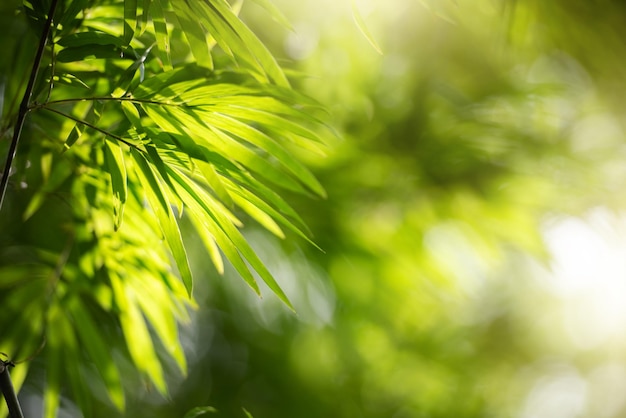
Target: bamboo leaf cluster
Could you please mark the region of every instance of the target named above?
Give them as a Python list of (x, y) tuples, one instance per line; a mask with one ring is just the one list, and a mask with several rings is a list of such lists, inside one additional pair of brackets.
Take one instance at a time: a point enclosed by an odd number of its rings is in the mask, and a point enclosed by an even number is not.
[[(280, 190), (324, 197), (324, 188), (295, 156), (300, 150), (324, 155), (330, 131), (322, 106), (294, 90), (274, 56), (236, 14), (240, 5), (218, 0), (67, 0), (59, 3), (15, 159), (0, 227), (4, 233), (0, 249), (0, 302), (11, 321), (3, 320), (2, 350), (17, 359), (35, 353), (43, 340), (46, 369), (45, 416), (54, 417), (62, 397), (68, 394), (88, 417), (91, 406), (88, 380), (95, 375), (105, 384), (110, 401), (120, 409), (124, 408), (123, 358), (129, 358), (133, 366), (163, 394), (168, 393), (162, 355), (170, 357), (184, 374), (187, 366), (178, 335), (178, 323), (188, 321), (188, 308), (194, 305), (192, 272), (180, 227), (183, 217), (193, 224), (218, 273), (224, 271), (224, 256), (256, 293), (260, 293), (257, 276), (292, 310), (289, 299), (241, 233), (244, 223), (252, 219), (282, 239), (287, 231), (308, 240), (310, 234), (299, 216), (280, 195)], [(9, 38), (7, 47), (16, 53), (14, 62), (1, 64), (2, 144), (9, 142), (20, 108), (16, 105), (24, 92), (22, 74), (29, 66), (50, 6), (50, 1), (23, 0), (11, 28), (24, 36)], [(286, 25), (284, 17), (268, 2), (260, 2), (276, 20)], [(24, 380), (26, 366), (14, 376), (18, 385)]]

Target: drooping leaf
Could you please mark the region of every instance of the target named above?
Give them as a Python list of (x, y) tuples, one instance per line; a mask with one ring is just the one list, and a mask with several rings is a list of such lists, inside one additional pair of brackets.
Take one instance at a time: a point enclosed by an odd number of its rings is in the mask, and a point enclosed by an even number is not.
[(144, 319), (137, 306), (135, 293), (129, 287), (123, 283), (122, 279), (112, 272), (110, 275), (111, 283), (120, 311), (120, 320), (129, 351), (134, 363), (138, 369), (147, 374), (160, 392), (165, 395), (167, 391), (162, 368), (156, 354), (152, 340)]
[(274, 20), (282, 25), (286, 28), (292, 31), (294, 30), (290, 22), (273, 2), (269, 0), (251, 0), (267, 11)]
[(163, 8), (164, 0), (154, 0), (151, 4), (151, 12), (153, 25), (157, 43), (157, 51), (165, 71), (171, 70), (172, 66), (170, 50), (170, 43), (166, 20)]
[(119, 410), (123, 410), (125, 402), (124, 395), (118, 370), (112, 359), (111, 354), (108, 349), (108, 345), (104, 340), (90, 313), (78, 298), (74, 298), (70, 307), (71, 315), (75, 325), (76, 332), (80, 338), (81, 343), (95, 364), (105, 384), (109, 396), (113, 403)]
[(110, 45), (118, 48), (122, 46), (124, 42), (118, 37), (104, 32), (88, 31), (70, 34), (60, 38), (57, 44), (67, 48), (72, 48), (97, 45), (104, 46)]
[(208, 35), (197, 18), (197, 17), (188, 6), (187, 2), (182, 1), (176, 3), (179, 7), (176, 9), (180, 12), (177, 16), (189, 45), (192, 53), (198, 65), (212, 69), (214, 68), (212, 56), (209, 49)]
[(104, 148), (104, 160), (109, 174), (111, 178), (111, 184), (114, 200), (113, 204), (115, 230), (119, 229), (122, 222), (125, 203), (127, 196), (127, 182), (126, 167), (124, 159), (124, 152), (120, 145), (109, 141), (105, 141)]
[(371, 34), (362, 16), (356, 3), (356, 0), (352, 0), (352, 12), (354, 20), (358, 28), (370, 44), (378, 53), (382, 55), (382, 51), (378, 45), (374, 38)]
[(161, 229), (175, 260), (188, 293), (190, 296), (192, 291), (192, 277), (179, 228), (162, 186), (154, 172), (147, 162), (146, 158), (137, 151), (131, 148), (131, 154), (138, 169), (135, 171), (139, 178), (142, 184), (149, 203), (159, 221)]
[(123, 41), (123, 45), (129, 45), (134, 35), (137, 24), (136, 20), (137, 16), (137, 0), (124, 0), (124, 24)]
[(185, 414), (184, 418), (196, 418), (202, 415), (209, 413), (214, 413), (219, 412), (213, 407), (209, 406), (206, 406), (202, 407), (196, 407), (189, 411)]
[(88, 45), (83, 45), (65, 48), (58, 53), (56, 59), (60, 62), (65, 63), (95, 59), (104, 59), (108, 58), (115, 59), (124, 57), (123, 52), (119, 47), (112, 44), (106, 44), (102, 45), (98, 44), (92, 44)]

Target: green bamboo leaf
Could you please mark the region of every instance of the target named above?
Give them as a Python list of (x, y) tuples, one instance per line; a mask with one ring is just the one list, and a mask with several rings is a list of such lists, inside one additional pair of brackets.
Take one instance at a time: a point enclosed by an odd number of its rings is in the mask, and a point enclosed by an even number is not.
[(244, 175), (243, 179), (239, 180), (245, 187), (242, 187), (241, 190), (245, 190), (249, 189), (255, 192), (253, 193), (248, 190), (249, 196), (257, 195), (265, 201), (269, 202), (274, 207), (282, 214), (294, 221), (298, 223), (297, 228), (309, 235), (311, 234), (304, 222), (295, 210), (277, 193), (250, 175)]
[(237, 205), (266, 229), (278, 237), (284, 239), (285, 237), (284, 233), (277, 223), (267, 213), (240, 196), (234, 196), (234, 199)]
[(69, 307), (76, 331), (80, 338), (82, 345), (90, 356), (104, 381), (109, 397), (115, 406), (120, 410), (124, 410), (124, 395), (118, 370), (111, 357), (108, 345), (102, 338), (101, 334), (93, 320), (90, 314), (79, 299), (75, 298), (72, 302)]
[[(87, 114), (84, 119), (86, 123), (87, 122), (93, 125), (100, 119), (104, 106), (103, 102), (97, 101), (89, 101), (88, 104)], [(67, 151), (69, 149), (84, 135), (87, 130), (83, 124), (77, 123), (72, 129), (65, 142), (63, 152)]]
[(205, 406), (203, 407), (196, 407), (189, 411), (185, 414), (184, 418), (196, 418), (207, 413), (214, 413), (219, 412), (213, 407), (209, 406)]
[(65, 345), (63, 350), (64, 356), (63, 364), (70, 365), (75, 365), (64, 368), (68, 376), (74, 399), (85, 416), (90, 416), (92, 408), (91, 399), (91, 394), (82, 376), (80, 365), (76, 363), (76, 359), (79, 358), (79, 350), (76, 337), (68, 321), (64, 321), (62, 324)]
[(294, 232), (299, 236), (307, 241), (315, 247), (321, 250), (305, 233), (307, 230), (305, 224), (301, 227), (297, 226), (279, 212), (257, 196), (244, 188), (236, 185), (234, 183), (230, 185), (231, 189), (235, 195), (234, 198), (238, 205), (241, 206), (240, 202), (243, 201), (248, 204), (253, 205), (261, 211), (282, 224)]
[(146, 373), (162, 395), (167, 395), (167, 389), (161, 366), (155, 351), (151, 337), (143, 317), (137, 305), (136, 296), (131, 287), (125, 284), (114, 271), (109, 274), (116, 302), (120, 310), (119, 316), (126, 343), (135, 366), (141, 371)]
[(198, 216), (191, 216), (190, 218), (195, 227), (194, 229), (198, 234), (206, 248), (213, 264), (219, 274), (223, 276), (224, 270), (224, 263), (214, 236), (210, 233), (206, 225), (203, 225)]
[[(205, 210), (200, 210), (194, 213), (205, 213), (210, 214), (213, 224), (219, 226), (219, 229), (210, 229), (214, 235), (218, 243), (229, 259), (233, 263), (227, 250), (230, 243), (245, 258), (273, 292), (289, 307), (293, 310), (294, 309), (291, 303), (271, 274), (267, 269), (241, 234), (225, 214), (226, 210), (216, 205), (216, 202), (209, 198), (202, 198), (203, 193), (197, 184), (190, 182), (185, 182), (179, 174), (170, 168), (170, 175), (177, 184), (181, 186), (181, 193), (187, 194), (187, 199), (183, 198), (186, 204), (191, 205), (198, 205)], [(225, 248), (220, 240), (221, 232), (219, 231), (223, 231), (223, 235), (228, 238), (228, 242), (224, 242)], [(254, 279), (252, 283), (257, 283)], [(250, 278), (243, 277), (249, 280)]]
[(231, 10), (227, 2), (222, 0), (216, 0), (218, 1), (202, 2), (202, 4), (211, 9), (215, 15), (222, 19), (241, 40), (244, 47), (248, 49), (253, 56), (255, 60), (261, 67), (273, 82), (280, 86), (289, 87), (289, 82), (274, 57), (260, 40), (256, 36)]
[(197, 229), (209, 231), (211, 235), (233, 266), (246, 282), (257, 294), (260, 294), (260, 290), (256, 281), (245, 263), (241, 257), (236, 246), (225, 229), (221, 222), (223, 222), (234, 228), (232, 221), (227, 214), (228, 212), (225, 208), (221, 207), (203, 190), (191, 181), (187, 180), (177, 172), (170, 167), (168, 170), (177, 187), (178, 192), (181, 196), (186, 204), (190, 209), (188, 212), (192, 219), (195, 219), (195, 224), (201, 226)]
[(199, 168), (207, 182), (217, 195), (224, 204), (230, 207), (234, 206), (232, 198), (228, 192), (220, 176), (215, 169), (215, 166), (212, 164), (201, 160), (196, 162)]
[(82, 11), (87, 8), (89, 4), (89, 0), (75, 0), (68, 3), (66, 9), (60, 15), (60, 19), (54, 23), (57, 23), (57, 28), (62, 28), (62, 33), (66, 33), (70, 31), (76, 26), (72, 23), (77, 20), (77, 15)]
[(150, 117), (154, 121), (165, 131), (171, 130), (178, 131), (183, 130), (202, 145), (223, 155), (227, 155), (271, 182), (286, 189), (301, 193), (307, 193), (301, 184), (290, 176), (286, 176), (284, 172), (269, 162), (266, 157), (218, 129), (206, 125), (206, 121), (202, 120), (204, 113), (200, 116), (174, 107), (162, 108), (156, 108), (152, 106), (145, 106), (144, 108)]
[(210, 150), (223, 155), (227, 155), (277, 185), (286, 189), (302, 193), (307, 193), (304, 188), (290, 176), (285, 176), (283, 172), (269, 162), (262, 156), (250, 148), (219, 130), (208, 127), (201, 118), (187, 111), (173, 107), (164, 108), (146, 105), (144, 109), (148, 115), (164, 132), (178, 132), (189, 135), (195, 140)]
[(269, 14), (274, 20), (282, 25), (289, 30), (293, 31), (294, 30), (289, 21), (280, 10), (279, 8), (275, 6), (273, 2), (269, 0), (252, 0), (253, 2), (258, 4), (261, 7), (266, 10)]
[(300, 163), (281, 146), (271, 138), (266, 135), (262, 132), (249, 125), (232, 118), (216, 113), (211, 113), (207, 112), (202, 115), (203, 120), (214, 128), (231, 133), (248, 142), (257, 146), (266, 151), (274, 157), (289, 171), (299, 180), (320, 196), (325, 197), (326, 193), (323, 187), (308, 169), (307, 169)]
[(228, 28), (220, 17), (215, 15), (204, 3), (205, 0), (196, 1), (182, 0), (174, 0), (175, 9), (180, 9), (186, 7), (190, 9), (192, 15), (195, 15), (200, 22), (207, 30), (215, 40), (217, 44), (227, 56), (233, 58), (237, 57), (250, 62), (251, 58), (247, 49), (242, 48), (241, 42), (234, 32)]
[(64, 143), (64, 152), (69, 149), (79, 140), (83, 133), (84, 132), (83, 125), (79, 124), (77, 124), (71, 129), (70, 133)]
[(67, 35), (61, 38), (57, 43), (59, 45), (67, 48), (88, 46), (89, 47), (96, 45), (103, 46), (109, 46), (120, 47), (124, 45), (123, 40), (116, 36), (103, 32), (89, 31), (87, 32), (80, 32)]
[(137, 25), (137, 0), (124, 0), (124, 26), (123, 41), (123, 45), (129, 45), (134, 35), (135, 29)]
[[(63, 352), (65, 343), (63, 339), (63, 332), (61, 328), (61, 323), (64, 319), (58, 307), (53, 305), (49, 312), (49, 328), (47, 333), (46, 352), (47, 350), (46, 361), (46, 389), (44, 392), (44, 418), (55, 418), (60, 405), (62, 369), (63, 359)], [(76, 367), (76, 365), (71, 365), (67, 367)]]
[(51, 171), (47, 180), (43, 185), (41, 189), (34, 194), (24, 212), (23, 217), (24, 221), (28, 219), (40, 209), (48, 195), (56, 191), (73, 173), (71, 167), (66, 164), (61, 164), (57, 161), (51, 165)]
[(117, 232), (122, 222), (125, 204), (127, 197), (127, 180), (126, 167), (124, 159), (124, 152), (120, 145), (109, 141), (105, 141), (104, 148), (104, 158), (106, 169), (110, 176), (113, 196), (114, 227)]
[(224, 224), (220, 223), (224, 228), (227, 235), (242, 255), (250, 264), (272, 291), (293, 311), (296, 311), (288, 298), (269, 271), (258, 257), (254, 251), (238, 230), (236, 230), (232, 224)]
[(173, 185), (165, 168), (169, 164), (176, 162), (178, 165), (182, 165), (178, 154), (174, 153), (174, 154), (163, 152), (165, 158), (170, 157), (171, 159), (166, 162), (162, 159), (157, 150), (154, 146), (146, 146), (146, 155), (151, 164), (157, 171), (160, 175), (160, 179), (165, 183), (166, 187), (164, 189), (167, 198), (171, 205), (177, 207), (179, 216), (183, 215), (184, 206), (180, 198), (176, 193)]
[(168, 71), (172, 69), (170, 50), (170, 42), (163, 8), (165, 1), (163, 0), (154, 0), (151, 5), (151, 13), (157, 44), (158, 53), (165, 71)]
[(212, 69), (213, 69), (213, 62), (209, 47), (209, 44), (206, 32), (198, 20), (197, 16), (193, 12), (185, 1), (178, 1), (174, 3), (178, 7), (175, 9), (179, 12), (177, 16), (189, 45), (192, 53), (198, 65)]
[(128, 119), (131, 125), (131, 126), (139, 128), (142, 126), (141, 118), (138, 110), (134, 104), (128, 101), (122, 101), (121, 104), (122, 109), (125, 115)]
[(379, 54), (384, 55), (374, 38), (369, 31), (365, 22), (360, 12), (356, 3), (356, 0), (352, 0), (352, 12), (354, 20), (358, 28), (370, 44)]
[(160, 227), (167, 242), (178, 267), (182, 279), (189, 296), (191, 296), (192, 290), (192, 277), (182, 239), (178, 226), (168, 200), (165, 197), (165, 193), (157, 177), (144, 156), (137, 151), (131, 148), (131, 154), (138, 169), (135, 171), (139, 178), (145, 191), (146, 196), (159, 222)]
[(137, 19), (137, 25), (136, 32), (138, 32), (138, 36), (142, 35), (146, 29), (148, 20), (150, 7), (153, 0), (142, 0), (142, 10), (141, 19)]
[(172, 357), (176, 362), (181, 372), (186, 373), (187, 369), (185, 356), (178, 338), (178, 331), (175, 317), (173, 313), (177, 311), (172, 302), (172, 298), (167, 287), (161, 282), (146, 274), (145, 269), (137, 270), (131, 269), (131, 276), (134, 280), (128, 282), (133, 289), (136, 298), (142, 311), (149, 322), (162, 342), (165, 349)]
[(124, 54), (120, 47), (110, 44), (103, 45), (91, 44), (65, 48), (58, 53), (56, 57), (57, 61), (65, 63), (71, 62), (82, 61), (93, 59), (120, 58), (124, 58)]
[(54, 78), (53, 83), (66, 85), (72, 87), (91, 90), (91, 88), (83, 81), (77, 77), (72, 74), (66, 73), (65, 74), (55, 75)]

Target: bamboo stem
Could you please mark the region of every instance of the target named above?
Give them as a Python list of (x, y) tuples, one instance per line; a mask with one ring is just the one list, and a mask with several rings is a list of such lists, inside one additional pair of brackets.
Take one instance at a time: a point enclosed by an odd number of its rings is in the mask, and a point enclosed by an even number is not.
[(12, 164), (17, 148), (26, 116), (29, 110), (29, 105), (42, 58), (52, 25), (53, 17), (57, 6), (58, 0), (52, 0), (48, 15), (38, 47), (33, 65), (28, 82), (19, 110), (14, 130), (13, 136), (6, 159), (2, 177), (0, 180), (0, 208), (1, 210), (7, 187)]
[(0, 361), (0, 388), (7, 404), (10, 418), (24, 418), (24, 416), (18, 400), (10, 377), (9, 368), (12, 364), (11, 362)]

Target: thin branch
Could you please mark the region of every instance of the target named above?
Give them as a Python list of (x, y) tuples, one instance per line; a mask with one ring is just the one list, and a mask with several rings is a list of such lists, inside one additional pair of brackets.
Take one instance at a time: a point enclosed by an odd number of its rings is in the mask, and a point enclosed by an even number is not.
[(24, 418), (23, 414), (10, 377), (9, 368), (13, 363), (9, 361), (0, 361), (0, 388), (3, 394), (8, 407), (10, 418)]
[(29, 79), (19, 110), (18, 116), (16, 122), (13, 138), (10, 145), (5, 164), (2, 178), (0, 180), (0, 209), (1, 209), (7, 187), (12, 164), (17, 148), (26, 116), (29, 110), (29, 105), (45, 47), (52, 27), (52, 23), (58, 0), (52, 0), (45, 25), (42, 33)]
[(53, 108), (49, 107), (42, 107), (42, 109), (55, 113), (88, 127), (116, 140), (136, 149), (138, 151), (143, 153), (143, 150), (138, 147), (137, 145), (132, 143), (120, 136), (107, 131), (92, 124), (68, 114)]
[(30, 110), (34, 110), (42, 108), (47, 108), (48, 105), (56, 104), (69, 103), (74, 103), (84, 101), (107, 101), (126, 102), (158, 105), (165, 106), (177, 106), (184, 105), (184, 103), (177, 103), (169, 101), (160, 101), (145, 99), (141, 99), (129, 97), (118, 97), (105, 96), (101, 97), (94, 97), (74, 98), (54, 100), (39, 104), (35, 104), (30, 107)]

